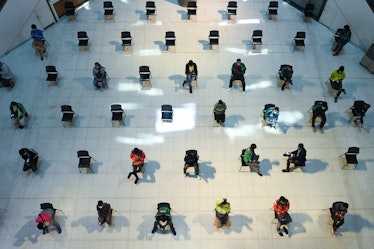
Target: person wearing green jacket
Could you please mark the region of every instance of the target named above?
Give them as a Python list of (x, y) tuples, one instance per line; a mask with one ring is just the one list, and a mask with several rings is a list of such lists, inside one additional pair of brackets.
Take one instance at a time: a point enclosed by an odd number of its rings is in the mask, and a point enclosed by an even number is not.
[(286, 85), (291, 84), (292, 86), (293, 67), (289, 65), (288, 65), (282, 69), (279, 74), (280, 78), (283, 82), (281, 89), (283, 91)]
[(246, 67), (244, 63), (241, 62), (241, 59), (237, 59), (236, 63), (233, 63), (231, 70), (231, 77), (228, 90), (231, 91), (232, 89), (232, 87), (233, 81), (238, 80), (239, 80), (242, 82), (242, 86), (243, 94), (245, 94), (245, 82), (244, 75), (246, 71)]
[(260, 171), (260, 168), (258, 160), (259, 160), (259, 156), (255, 154), (255, 151), (253, 151), (257, 148), (256, 144), (251, 144), (251, 146), (245, 150), (243, 157), (243, 162), (247, 165), (254, 168), (259, 176), (263, 176), (262, 175)]
[(231, 210), (231, 206), (229, 202), (227, 202), (227, 198), (222, 198), (216, 201), (216, 209), (215, 207), (216, 215), (215, 223), (216, 228), (220, 228), (225, 225), (225, 226), (230, 227), (231, 225), (231, 221), (229, 215), (229, 214)]
[(18, 128), (23, 129), (26, 124), (27, 119), (28, 115), (25, 108), (24, 107), (21, 103), (19, 103), (12, 101), (9, 107), (10, 109), (11, 115), (11, 119), (13, 123), (14, 126), (17, 126), (18, 124)]
[(336, 96), (334, 100), (334, 102), (337, 102), (337, 100), (341, 93), (342, 91), (345, 95), (346, 93), (345, 89), (342, 88), (342, 80), (344, 80), (346, 76), (345, 72), (344, 71), (344, 66), (340, 66), (340, 67), (332, 72), (330, 76), (330, 82), (331, 86), (333, 89), (338, 91)]
[(351, 37), (351, 31), (349, 25), (345, 25), (344, 28), (344, 30), (342, 34), (337, 43), (337, 45), (333, 51), (335, 51), (334, 52), (333, 56), (337, 56), (345, 45), (350, 41)]
[(221, 100), (219, 100), (214, 106), (213, 112), (214, 114), (214, 118), (216, 122), (222, 125), (224, 124), (225, 120), (225, 111), (227, 108), (226, 103)]

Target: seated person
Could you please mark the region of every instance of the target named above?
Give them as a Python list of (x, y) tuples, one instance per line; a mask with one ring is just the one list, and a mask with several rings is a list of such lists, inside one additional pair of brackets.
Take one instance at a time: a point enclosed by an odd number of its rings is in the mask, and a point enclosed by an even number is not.
[(176, 232), (174, 226), (172, 222), (172, 217), (170, 213), (171, 211), (170, 204), (168, 203), (159, 203), (158, 206), (158, 210), (156, 215), (155, 216), (155, 220), (154, 225), (152, 230), (152, 234), (156, 232), (158, 230), (156, 229), (165, 230), (168, 225), (169, 225), (170, 229), (175, 236), (176, 234)]
[(291, 222), (292, 222), (292, 220), (288, 212), (290, 206), (289, 203), (288, 198), (287, 200), (284, 196), (280, 196), (280, 198), (274, 201), (273, 207), (274, 211), (275, 217), (278, 221), (277, 227), (277, 231), (280, 236), (283, 236), (283, 232), (280, 231), (282, 224), (283, 226), (283, 231), (287, 234), (288, 234), (288, 230), (286, 226), (288, 224)]
[[(351, 107), (352, 113), (355, 116), (359, 116), (360, 124), (363, 125), (363, 118), (365, 115), (367, 111), (370, 107), (370, 104), (366, 103), (363, 101), (355, 101), (353, 107), (352, 109)], [(356, 123), (357, 120), (353, 121)]]
[(185, 69), (186, 79), (183, 84), (183, 88), (187, 83), (189, 86), (190, 93), (192, 93), (192, 81), (197, 79), (198, 73), (197, 67), (196, 62), (195, 64), (192, 60), (188, 60), (190, 61), (185, 65)]
[(332, 72), (329, 79), (331, 86), (333, 89), (338, 91), (337, 94), (334, 99), (334, 102), (337, 102), (337, 100), (341, 93), (342, 91), (345, 95), (346, 93), (345, 89), (343, 89), (342, 82), (345, 79), (346, 75), (344, 69), (345, 69), (344, 66), (340, 66), (340, 67)]
[(294, 163), (295, 167), (301, 166), (305, 166), (306, 158), (306, 151), (303, 144), (301, 143), (299, 143), (297, 149), (294, 151), (285, 153), (283, 156), (287, 156), (288, 157), (287, 162), (287, 168), (282, 170), (284, 172), (290, 172), (290, 163)]
[(43, 234), (48, 233), (49, 233), (49, 229), (52, 225), (53, 226), (57, 229), (58, 233), (61, 233), (61, 228), (59, 224), (55, 219), (55, 215), (56, 209), (54, 209), (52, 204), (47, 203), (43, 203), (42, 206), (44, 205), (44, 208), (42, 208), (42, 212), (38, 214), (38, 216), (35, 221), (35, 222), (39, 224), (37, 225), (38, 229), (43, 230)]
[(102, 92), (107, 86), (107, 74), (105, 70), (105, 67), (101, 66), (101, 64), (97, 62), (95, 62), (92, 72), (94, 77), (93, 84), (98, 91), (100, 89)]
[(214, 106), (213, 112), (214, 114), (214, 118), (217, 123), (222, 124), (225, 122), (225, 111), (227, 107), (225, 103), (221, 100), (219, 100)]
[(141, 149), (135, 148), (131, 151), (130, 158), (131, 158), (133, 162), (132, 163), (133, 171), (128, 174), (128, 180), (133, 174), (136, 178), (135, 183), (136, 185), (139, 179), (139, 178), (137, 174), (139, 172), (141, 172), (143, 165), (144, 167), (144, 163), (146, 156), (145, 154)]
[(0, 87), (13, 87), (14, 83), (12, 81), (14, 77), (14, 75), (11, 71), (7, 64), (4, 64), (6, 63), (0, 61)]
[(332, 231), (335, 234), (338, 228), (344, 224), (344, 217), (347, 213), (347, 210), (349, 206), (348, 203), (347, 203), (339, 201), (338, 202), (334, 202), (331, 208), (330, 209), (330, 213), (333, 220)]
[(11, 118), (14, 126), (17, 126), (18, 124), (18, 128), (23, 129), (26, 124), (28, 115), (24, 107), (21, 103), (19, 103), (12, 101), (10, 105)]
[(246, 87), (244, 75), (246, 71), (246, 67), (244, 63), (241, 62), (241, 59), (237, 59), (236, 63), (233, 63), (231, 70), (231, 76), (228, 90), (231, 91), (232, 89), (233, 82), (236, 80), (240, 80), (242, 82), (242, 86), (243, 94), (245, 94), (245, 85)]
[(27, 171), (30, 169), (34, 172), (37, 170), (38, 154), (35, 150), (31, 149), (23, 148), (19, 150), (19, 152), (20, 156), (24, 159), (25, 163), (24, 161), (23, 171)]
[(229, 214), (231, 210), (231, 206), (229, 202), (227, 202), (227, 198), (223, 198), (216, 201), (216, 205), (215, 212), (216, 210), (215, 219), (215, 223), (216, 228), (220, 228), (225, 225), (225, 226), (230, 227), (231, 225), (231, 220), (229, 216)]
[(321, 118), (321, 122), (318, 129), (321, 132), (323, 132), (323, 128), (326, 122), (326, 116), (325, 112), (329, 109), (328, 108), (327, 102), (323, 101), (316, 101), (312, 108), (312, 114), (313, 112), (312, 119), (312, 128), (314, 132), (315, 130), (315, 121), (317, 117), (319, 117)]
[(283, 82), (281, 89), (283, 91), (286, 85), (290, 84), (292, 85), (293, 67), (290, 65), (281, 65), (281, 67), (279, 71), (279, 77)]
[(272, 128), (276, 129), (277, 121), (278, 123), (279, 112), (279, 108), (272, 104), (266, 104), (264, 110), (263, 109), (264, 118), (265, 122)]
[(183, 171), (186, 176), (188, 175), (187, 171), (188, 167), (194, 167), (195, 173), (195, 175), (199, 176), (199, 167), (198, 163), (199, 157), (196, 150), (189, 150), (185, 152), (187, 153), (186, 154), (184, 158), (185, 164), (183, 170)]
[(243, 151), (245, 152), (242, 152), (242, 165), (247, 165), (254, 168), (259, 176), (262, 176), (261, 171), (260, 173), (260, 168), (258, 160), (259, 160), (259, 156), (255, 154), (255, 151), (253, 151), (257, 148), (256, 144), (250, 144), (252, 145), (248, 148)]
[(112, 211), (111, 207), (109, 203), (105, 203), (101, 200), (99, 200), (97, 205), (98, 223), (101, 227), (105, 222), (109, 225), (113, 224), (112, 223)]

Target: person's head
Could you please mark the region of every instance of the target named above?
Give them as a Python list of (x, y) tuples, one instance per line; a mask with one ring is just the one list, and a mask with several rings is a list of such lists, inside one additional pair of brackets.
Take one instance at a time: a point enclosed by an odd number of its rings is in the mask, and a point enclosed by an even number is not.
[(298, 146), (298, 148), (303, 149), (304, 147), (303, 143), (299, 143)]
[(12, 101), (10, 105), (11, 107), (16, 106), (17, 106), (17, 103), (14, 101)]
[(326, 109), (327, 105), (327, 102), (323, 101), (322, 103), (322, 107), (325, 107)]
[(34, 24), (32, 24), (31, 27), (31, 29), (35, 30), (36, 28), (37, 30), (37, 26)]
[(273, 110), (274, 115), (275, 114), (279, 112), (279, 108), (277, 107), (276, 106)]
[(95, 64), (94, 62), (95, 68), (100, 68), (101, 66), (99, 62), (95, 62)]
[(192, 66), (194, 62), (191, 60), (189, 60), (188, 64)]
[(294, 68), (290, 65), (286, 68), (290, 71), (294, 70), (292, 69)]
[(350, 30), (350, 29), (349, 25), (345, 25), (344, 28), (346, 30)]
[(43, 222), (39, 222), (37, 225), (37, 227), (39, 230), (43, 230), (44, 229), (44, 225)]
[(343, 72), (344, 70), (344, 66), (340, 66), (338, 70), (338, 72)]
[(257, 148), (256, 144), (251, 144), (250, 149), (256, 149)]
[(288, 200), (283, 196), (280, 196), (279, 201), (280, 204), (284, 206), (288, 204)]
[(349, 204), (347, 203), (343, 203), (341, 207), (341, 211), (345, 211), (346, 212), (349, 206)]
[(241, 59), (238, 58), (236, 62), (237, 65), (241, 65)]
[(99, 200), (97, 206), (100, 208), (102, 208), (104, 204), (102, 200)]
[(223, 101), (221, 100), (218, 101), (219, 104), (223, 104)]
[(364, 109), (367, 110), (371, 107), (371, 105), (367, 103), (364, 103)]

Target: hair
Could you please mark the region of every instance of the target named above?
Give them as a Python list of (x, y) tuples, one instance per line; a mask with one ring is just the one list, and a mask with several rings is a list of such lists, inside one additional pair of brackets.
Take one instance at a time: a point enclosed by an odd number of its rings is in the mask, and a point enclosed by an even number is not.
[(346, 25), (345, 24), (344, 29), (348, 29), (349, 31), (350, 27), (349, 25)]
[(292, 69), (294, 68), (290, 65), (289, 64), (288, 68)]
[(298, 146), (300, 148), (304, 148), (304, 147), (303, 143), (299, 143)]
[(327, 102), (323, 101), (322, 104), (323, 107), (327, 107)]
[(279, 108), (277, 107), (275, 107), (274, 110), (279, 112)]
[(346, 208), (347, 210), (349, 206), (349, 204), (348, 203), (343, 203), (342, 206)]
[(101, 200), (99, 200), (97, 205), (99, 206), (103, 206), (103, 201)]
[(193, 64), (193, 61), (191, 60), (189, 60), (189, 64)]
[(133, 150), (133, 151), (135, 154), (139, 154), (140, 151), (136, 146)]
[(338, 70), (339, 71), (343, 72), (344, 70), (344, 66), (340, 66)]
[(12, 106), (16, 106), (18, 104), (14, 101), (12, 101), (10, 105)]
[(241, 58), (240, 60), (238, 57), (237, 62), (241, 62)]
[(251, 144), (250, 149), (256, 149), (257, 148), (256, 144)]
[(36, 29), (38, 27), (34, 24), (32, 24), (31, 27), (32, 29)]
[(218, 103), (221, 104), (224, 102), (221, 100), (219, 100)]
[(98, 62), (93, 63), (95, 64), (95, 67), (97, 65), (101, 67), (101, 64)]
[(279, 201), (280, 203), (285, 205), (289, 202), (288, 201), (284, 196), (280, 196)]

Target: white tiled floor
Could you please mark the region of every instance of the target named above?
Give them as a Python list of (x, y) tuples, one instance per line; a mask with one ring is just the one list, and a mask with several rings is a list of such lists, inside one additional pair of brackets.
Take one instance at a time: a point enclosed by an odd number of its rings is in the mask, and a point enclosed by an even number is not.
[[(301, 12), (280, 1), (278, 21), (269, 21), (266, 15), (268, 1), (238, 1), (239, 8), (236, 24), (225, 21), (226, 1), (199, 0), (197, 22), (186, 21), (186, 10), (178, 5), (176, 0), (157, 1), (157, 22), (145, 22), (145, 1), (113, 1), (116, 11), (115, 22), (103, 22), (102, 1), (91, 1), (80, 10), (76, 21), (68, 22), (65, 17), (44, 32), (50, 45), (48, 57), (43, 61), (37, 58), (31, 48), (31, 42), (27, 42), (2, 58), (18, 76), (14, 90), (1, 89), (1, 140), (0, 147), (2, 179), (0, 185), (1, 248), (273, 248), (371, 248), (373, 243), (374, 215), (374, 183), (373, 131), (374, 115), (371, 109), (365, 118), (366, 128), (361, 131), (348, 123), (347, 109), (359, 98), (372, 103), (374, 76), (358, 64), (364, 52), (348, 43), (339, 57), (331, 57), (331, 31), (317, 22), (303, 23)], [(294, 220), (290, 227), (290, 239), (280, 238), (272, 221), (272, 201), (281, 195), (288, 197), (291, 203), (290, 213)], [(60, 210), (57, 215), (63, 230), (62, 235), (52, 232), (43, 236), (34, 223), (41, 202), (51, 202)], [(177, 235), (150, 233), (157, 202), (171, 202)], [(260, 178), (256, 173), (240, 172), (238, 157), (242, 149), (252, 143), (257, 144), (264, 176)], [(308, 152), (308, 164), (304, 171), (287, 174), (280, 172), (285, 167), (284, 152), (295, 149), (299, 142), (303, 142)], [(336, 200), (346, 201), (351, 205), (345, 223), (338, 237), (331, 236), (327, 209)], [(325, 82), (331, 71), (341, 65), (345, 65), (347, 77), (343, 84), (348, 92), (336, 104), (328, 94)], [(313, 133), (308, 124), (308, 110), (319, 98), (329, 103), (325, 133)], [(148, 157), (143, 180), (136, 185), (126, 177), (131, 168), (129, 154), (134, 145), (143, 148)], [(213, 225), (215, 201), (225, 195), (232, 204), (232, 225), (230, 229), (216, 230)], [(239, 57), (246, 65), (247, 94), (243, 96), (240, 90), (227, 91), (231, 65)], [(8, 106), (11, 100), (22, 102), (32, 117), (26, 130), (14, 130), (10, 124)], [(197, 148), (200, 156), (201, 180), (185, 178), (182, 172), (185, 149)], [(36, 149), (42, 156), (41, 171), (36, 174), (22, 172), (23, 163), (17, 152), (22, 146)], [(280, 107), (280, 130), (273, 131), (261, 126), (260, 115), (263, 105), (271, 101)], [(199, 87), (191, 94), (180, 86), (184, 77), (184, 64), (192, 58), (199, 66)], [(109, 90), (102, 92), (93, 90), (91, 70), (95, 61), (102, 62), (110, 75)], [(95, 205), (99, 199), (109, 202), (115, 210), (113, 227), (102, 228), (97, 225)], [(281, 92), (274, 77), (281, 63), (294, 65), (294, 86)], [(356, 170), (342, 170), (339, 156), (350, 146), (360, 146), (359, 164)], [(97, 161), (93, 164), (94, 174), (78, 174), (76, 151), (85, 148)], [(219, 98), (228, 104), (226, 128), (212, 126), (212, 108)], [(60, 109), (62, 104), (71, 104), (78, 117), (74, 128), (62, 128)], [(124, 127), (112, 127), (110, 107), (114, 102), (122, 104), (127, 114)], [(137, 71), (140, 65), (149, 65), (152, 72), (152, 90), (140, 90)], [(254, 29), (263, 29), (263, 53), (252, 53), (249, 40)], [(125, 30), (132, 31), (134, 51), (131, 55), (121, 51), (120, 33)], [(305, 52), (292, 52), (291, 42), (297, 31), (307, 31)], [(61, 76), (59, 86), (47, 86), (45, 65), (55, 65)], [(162, 104), (174, 105), (174, 124), (160, 124), (160, 108)], [(176, 53), (164, 52), (164, 33), (170, 30), (175, 31), (177, 39)], [(91, 45), (90, 52), (78, 52), (76, 31), (87, 31)], [(208, 34), (213, 28), (220, 31), (219, 53), (207, 50)]]

